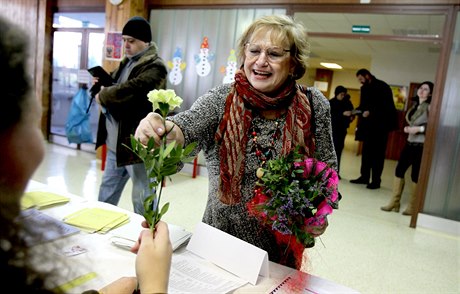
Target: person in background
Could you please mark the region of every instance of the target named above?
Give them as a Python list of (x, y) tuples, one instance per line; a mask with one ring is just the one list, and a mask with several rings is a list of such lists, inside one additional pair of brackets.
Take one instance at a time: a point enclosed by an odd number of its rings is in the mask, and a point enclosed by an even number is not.
[[(27, 247), (24, 237), (28, 230), (19, 220), (21, 198), (31, 177), (44, 158), (44, 140), (39, 125), (42, 112), (38, 100), (33, 94), (31, 87), (30, 71), (25, 67), (28, 60), (27, 47), (28, 40), (25, 32), (0, 16), (0, 67), (9, 73), (0, 80), (0, 86), (4, 89), (9, 89), (2, 94), (2, 106), (0, 110), (0, 152), (2, 156), (0, 164), (0, 270), (3, 289), (10, 290), (16, 293), (62, 293), (54, 287), (60, 284), (59, 273), (63, 270), (59, 266), (70, 266), (52, 259), (56, 268), (44, 272), (38, 270), (39, 263), (46, 263), (49, 256), (42, 250), (38, 252), (32, 247)], [(171, 262), (172, 249), (167, 224), (159, 222), (154, 238), (150, 230), (142, 230), (138, 241), (131, 251), (137, 252), (136, 263), (137, 280), (130, 277), (122, 278), (104, 288), (100, 293), (122, 293), (122, 289), (132, 293), (138, 282), (142, 293), (166, 293), (168, 286), (168, 281)], [(50, 247), (49, 252), (57, 249)], [(93, 290), (87, 293), (98, 293)]]
[(428, 121), (430, 106), (434, 84), (429, 81), (422, 82), (417, 91), (417, 96), (413, 105), (407, 112), (405, 117), (408, 125), (404, 127), (404, 132), (408, 134), (406, 143), (402, 151), (395, 170), (395, 174), (392, 197), (389, 203), (380, 209), (384, 211), (392, 211), (399, 212), (401, 195), (402, 195), (405, 183), (405, 174), (409, 167), (412, 166), (411, 174), (412, 186), (411, 194), (407, 208), (403, 211), (403, 215), (413, 215), (416, 196), (416, 189), (419, 176), (420, 167), (423, 151), (423, 147), (425, 140), (426, 128)]
[(347, 89), (340, 85), (335, 88), (334, 97), (329, 100), (331, 112), (331, 119), (333, 139), (334, 146), (337, 158), (338, 167), (337, 169), (340, 174), (340, 169), (341, 155), (344, 147), (347, 130), (354, 116), (352, 114), (353, 106), (350, 100), (350, 97), (347, 93)]
[(143, 18), (136, 16), (128, 20), (124, 26), (122, 32), (125, 52), (125, 56), (116, 70), (110, 74), (116, 83), (112, 86), (102, 88), (95, 98), (102, 110), (99, 121), (97, 137), (96, 148), (104, 144), (108, 145), (107, 150), (106, 164), (99, 192), (98, 200), (112, 204), (117, 205), (127, 181), (131, 178), (132, 182), (132, 199), (134, 212), (142, 215), (144, 211), (143, 206), (143, 200), (150, 195), (149, 182), (142, 160), (138, 157), (124, 145), (130, 146), (130, 135), (134, 134), (135, 130), (141, 119), (147, 115), (152, 108), (151, 102), (148, 101), (147, 93), (154, 89), (164, 89), (166, 84), (167, 69), (163, 61), (158, 55), (158, 50), (156, 45), (152, 40), (150, 24)]
[[(257, 177), (256, 172), (268, 160), (287, 154), (297, 146), (301, 146), (306, 155), (327, 163), (336, 169), (337, 163), (332, 141), (329, 102), (317, 88), (304, 88), (295, 82), (307, 71), (308, 43), (305, 27), (288, 16), (279, 15), (261, 17), (249, 25), (239, 40), (237, 47), (240, 68), (235, 75), (235, 82), (217, 86), (197, 99), (190, 109), (167, 118), (166, 131), (162, 126), (161, 116), (153, 112), (143, 119), (136, 131), (135, 137), (145, 144), (152, 136), (157, 144), (167, 130), (167, 141), (175, 140), (179, 143), (187, 145), (192, 142), (198, 142), (197, 152), (202, 149), (206, 159), (209, 176), (209, 188), (207, 204), (203, 218), (204, 222), (267, 251), (271, 260), (280, 263), (284, 250), (277, 244), (271, 231), (248, 214), (247, 204), (253, 197)], [(319, 236), (325, 231), (327, 224), (321, 226), (307, 228), (315, 236)], [(288, 263), (292, 268), (296, 265)]]
[(361, 90), (361, 96), (360, 105), (356, 108), (363, 113), (359, 118), (356, 134), (356, 140), (363, 141), (360, 173), (360, 177), (349, 182), (359, 184), (366, 184), (368, 189), (380, 189), (381, 177), (383, 171), (388, 138), (389, 133), (397, 128), (397, 113), (394, 102), (392, 91), (388, 84), (372, 75), (367, 69), (359, 69), (356, 74), (357, 78), (362, 85)]

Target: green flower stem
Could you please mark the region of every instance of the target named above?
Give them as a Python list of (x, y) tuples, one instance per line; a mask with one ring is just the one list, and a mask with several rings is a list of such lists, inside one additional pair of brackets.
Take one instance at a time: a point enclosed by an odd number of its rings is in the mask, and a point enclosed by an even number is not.
[[(168, 144), (167, 139), (168, 134), (172, 131), (175, 126), (174, 123), (168, 132), (166, 128), (166, 118), (171, 107), (167, 102), (159, 102), (158, 107), (154, 107), (154, 111), (159, 110), (162, 120), (162, 124), (164, 129), (164, 133), (160, 139), (159, 146), (151, 136), (146, 146), (142, 143), (131, 134), (131, 147), (124, 145), (137, 155), (145, 163), (147, 175), (150, 180), (149, 186), (156, 191), (144, 199), (144, 216), (149, 225), (150, 230), (154, 233), (156, 224), (160, 221), (162, 216), (169, 210), (169, 203), (165, 203), (161, 208), (160, 206), (162, 193), (166, 177), (173, 175), (177, 172), (177, 164), (182, 163), (191, 162), (195, 156), (190, 156), (197, 145), (196, 142), (183, 146), (174, 141)], [(154, 90), (151, 98), (155, 100), (155, 93), (159, 95), (159, 91)], [(156, 101), (150, 101), (154, 104)]]
[[(159, 185), (159, 190), (158, 197), (155, 209), (155, 218), (153, 222), (152, 223), (151, 231), (154, 232), (156, 224), (160, 221), (160, 213), (159, 213), (161, 197), (165, 178), (160, 175), (157, 175), (157, 180), (159, 184), (157, 187), (157, 189)], [(166, 147), (167, 142), (166, 139), (167, 135), (166, 130), (166, 120), (164, 116), (162, 116), (163, 127), (164, 127), (165, 132), (161, 138), (163, 149), (167, 148)], [(163, 166), (163, 156), (160, 156), (159, 159), (158, 163), (160, 167)]]

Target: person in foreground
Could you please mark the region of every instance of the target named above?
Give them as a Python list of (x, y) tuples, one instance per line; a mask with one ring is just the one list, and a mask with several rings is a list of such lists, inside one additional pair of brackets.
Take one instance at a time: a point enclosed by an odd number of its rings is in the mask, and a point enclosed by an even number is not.
[(125, 56), (116, 70), (111, 75), (116, 84), (106, 87), (102, 87), (99, 93), (95, 97), (102, 109), (99, 120), (97, 136), (96, 148), (105, 144), (107, 145), (107, 151), (106, 164), (99, 192), (98, 200), (112, 204), (117, 205), (127, 181), (131, 178), (132, 182), (132, 200), (134, 212), (142, 215), (144, 211), (143, 202), (151, 193), (144, 165), (140, 159), (122, 144), (130, 145), (130, 135), (133, 134), (141, 119), (147, 115), (151, 106), (146, 95), (152, 89), (165, 89), (167, 70), (165, 64), (159, 56), (157, 46), (152, 40), (150, 24), (143, 17), (136, 16), (129, 19), (123, 28), (122, 33), (125, 51)]
[[(21, 29), (0, 16), (0, 66), (9, 73), (0, 80), (1, 89), (8, 89), (2, 93), (2, 106), (0, 110), (0, 152), (2, 156), (0, 164), (0, 267), (2, 286), (9, 293), (62, 293), (56, 286), (60, 285), (65, 277), (60, 277), (59, 271), (70, 264), (52, 261), (55, 265), (54, 270), (43, 272), (38, 269), (39, 264), (47, 261), (47, 254), (34, 251), (34, 247), (26, 247), (23, 234), (27, 234), (27, 227), (22, 226), (17, 218), (20, 213), (20, 200), (31, 177), (43, 159), (44, 155), (44, 145), (43, 136), (39, 127), (39, 123), (41, 116), (41, 108), (31, 89), (29, 73), (26, 67), (27, 57), (27, 37)], [(160, 222), (156, 229), (155, 238), (149, 230), (143, 230), (140, 235), (139, 240), (131, 251), (137, 253), (136, 262), (136, 270), (137, 278), (142, 293), (167, 293), (168, 281), (172, 251), (167, 224)], [(136, 278), (127, 277), (116, 281), (103, 289), (101, 293), (132, 293), (137, 284)], [(50, 248), (50, 252), (58, 249)]]
[(404, 127), (404, 132), (408, 134), (408, 138), (399, 158), (395, 171), (395, 175), (393, 187), (392, 197), (389, 203), (380, 209), (384, 211), (392, 211), (399, 212), (401, 195), (402, 195), (405, 183), (405, 174), (409, 167), (412, 166), (411, 176), (412, 184), (411, 194), (407, 208), (403, 211), (402, 215), (412, 215), (414, 211), (414, 207), (416, 198), (416, 190), (419, 174), (427, 123), (428, 121), (430, 105), (434, 86), (429, 80), (421, 83), (417, 91), (417, 96), (413, 105), (407, 112), (405, 117), (408, 125)]
[[(307, 68), (308, 44), (305, 28), (288, 16), (274, 15), (260, 18), (249, 25), (239, 40), (237, 47), (240, 68), (235, 75), (235, 83), (219, 85), (197, 99), (190, 109), (167, 118), (167, 141), (175, 140), (182, 145), (196, 142), (205, 155), (209, 176), (209, 195), (203, 218), (204, 222), (267, 251), (270, 259), (275, 262), (280, 262), (284, 250), (278, 246), (272, 233), (255, 219), (248, 214), (247, 204), (254, 196), (254, 191), (257, 180), (256, 172), (266, 161), (288, 153), (297, 146), (301, 146), (304, 154), (329, 164), (336, 170), (337, 164), (332, 138), (329, 105), (328, 101), (318, 89), (312, 88), (306, 89), (295, 82), (305, 74)], [(135, 137), (145, 144), (152, 136), (157, 144), (165, 133), (160, 115), (152, 112), (143, 119), (136, 131)], [(319, 236), (324, 232), (327, 226), (327, 221), (324, 225), (309, 228), (313, 236)], [(292, 263), (287, 265), (293, 267)]]
[(357, 184), (366, 184), (368, 189), (380, 189), (381, 177), (383, 171), (389, 133), (397, 128), (398, 124), (397, 117), (397, 113), (393, 98), (393, 92), (387, 83), (378, 79), (366, 69), (361, 69), (356, 72), (356, 77), (362, 85), (360, 104), (357, 108), (363, 114), (359, 117), (356, 134), (356, 140), (363, 141), (360, 173), (360, 177), (349, 181), (352, 183)]

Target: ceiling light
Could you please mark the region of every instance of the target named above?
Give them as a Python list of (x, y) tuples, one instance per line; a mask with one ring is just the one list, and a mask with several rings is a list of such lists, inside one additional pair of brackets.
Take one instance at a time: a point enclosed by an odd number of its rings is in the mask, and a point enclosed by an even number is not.
[(320, 65), (327, 68), (334, 69), (342, 69), (343, 67), (336, 63), (333, 63), (321, 62)]

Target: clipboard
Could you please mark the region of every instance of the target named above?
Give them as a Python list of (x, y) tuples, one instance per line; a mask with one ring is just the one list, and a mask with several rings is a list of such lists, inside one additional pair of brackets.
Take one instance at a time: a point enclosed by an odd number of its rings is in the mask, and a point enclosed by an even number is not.
[(104, 86), (104, 87), (113, 85), (114, 81), (112, 77), (100, 66), (96, 66), (87, 70), (93, 77), (97, 77), (99, 79), (98, 82), (99, 85)]

